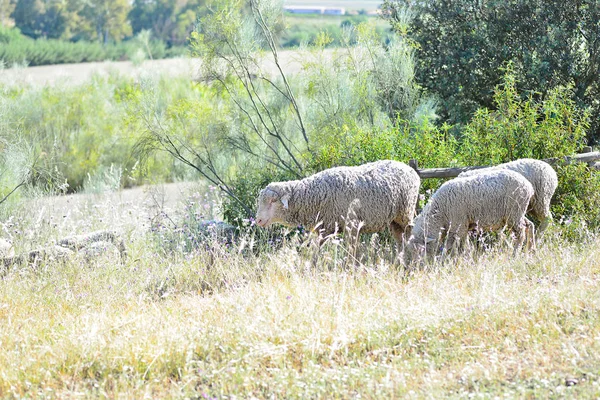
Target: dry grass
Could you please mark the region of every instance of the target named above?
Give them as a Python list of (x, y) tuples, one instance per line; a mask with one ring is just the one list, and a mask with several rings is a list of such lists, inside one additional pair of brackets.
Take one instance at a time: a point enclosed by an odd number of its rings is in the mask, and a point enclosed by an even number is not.
[(476, 263), (466, 258), (404, 277), (399, 267), (390, 263), (386, 252), (369, 254), (371, 262), (354, 269), (344, 268), (344, 243), (332, 243), (317, 256), (292, 241), (275, 250), (254, 254), (236, 247), (229, 249), (218, 245), (192, 253), (167, 252), (148, 234), (130, 236), (130, 256), (124, 264), (105, 257), (87, 265), (79, 259), (12, 270), (4, 277), (0, 289), (0, 397), (82, 397), (309, 398), (472, 397), (597, 397), (600, 393), (600, 238), (580, 246), (557, 245), (561, 240), (550, 237), (535, 256), (512, 258), (501, 250), (480, 254)]
[[(198, 78), (199, 72), (200, 60), (191, 58), (173, 58), (175, 59), (148, 60), (137, 66), (129, 61), (114, 61), (73, 64), (67, 64), (17, 68), (2, 70), (0, 74), (0, 84), (9, 87), (25, 86), (29, 85), (36, 86), (44, 86), (61, 84), (68, 85), (80, 85), (95, 77), (105, 77), (112, 75), (131, 77), (139, 79), (145, 76), (158, 76), (163, 75), (168, 76)], [(279, 55), (283, 70), (288, 74), (297, 74), (302, 68), (302, 53), (292, 50), (283, 50)], [(274, 75), (278, 72), (277, 68), (271, 60), (265, 60), (262, 66), (264, 72)]]

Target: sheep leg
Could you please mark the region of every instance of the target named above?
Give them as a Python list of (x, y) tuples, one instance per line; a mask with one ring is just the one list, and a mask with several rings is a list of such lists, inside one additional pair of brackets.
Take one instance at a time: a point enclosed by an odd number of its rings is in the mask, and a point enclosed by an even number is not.
[(392, 233), (394, 237), (400, 248), (401, 248), (404, 242), (406, 236), (410, 235), (410, 232), (407, 232), (406, 226), (402, 225), (398, 222), (392, 221), (389, 226)]
[(524, 242), (527, 236), (527, 219), (523, 217), (523, 219), (517, 226), (512, 229), (515, 235), (514, 248), (513, 253), (513, 257), (516, 257), (521, 250)]
[(525, 217), (526, 231), (526, 242), (527, 250), (534, 252), (536, 251), (535, 234), (535, 227), (533, 223)]
[[(444, 251), (446, 253), (458, 254), (462, 253), (466, 239), (468, 235), (468, 225), (461, 225), (457, 229), (448, 231), (445, 242)], [(456, 244), (458, 241), (458, 245)]]

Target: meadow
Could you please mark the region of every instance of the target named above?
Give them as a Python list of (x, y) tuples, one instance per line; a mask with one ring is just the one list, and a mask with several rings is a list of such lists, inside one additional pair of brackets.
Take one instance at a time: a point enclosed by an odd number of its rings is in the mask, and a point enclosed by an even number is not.
[(367, 11), (376, 10), (382, 3), (382, 1), (376, 0), (334, 0), (325, 2), (321, 2), (312, 0), (285, 0), (284, 5), (290, 6), (294, 5), (305, 6), (316, 6), (320, 7), (324, 6), (329, 7), (342, 7), (352, 11), (367, 10)]
[[(338, 165), (357, 165), (381, 159), (417, 160), (422, 168), (499, 164), (514, 159), (560, 157), (578, 153), (588, 142), (591, 124), (590, 111), (575, 101), (573, 86), (556, 84), (540, 98), (522, 92), (523, 71), (509, 62), (502, 67), (500, 79), (487, 88), (491, 101), (456, 123), (442, 115), (449, 110), (417, 82), (415, 44), (400, 37), (388, 42), (373, 20), (343, 29), (344, 48), (330, 49), (336, 38), (321, 31), (303, 51), (281, 52), (271, 32), (279, 26), (280, 9), (263, 2), (235, 3), (222, 3), (189, 38), (192, 59), (120, 64), (82, 67), (73, 77), (55, 75), (45, 67), (12, 70), (0, 82), (0, 237), (11, 241), (17, 254), (51, 245), (68, 236), (112, 229), (123, 237), (127, 251), (125, 258), (108, 252), (89, 258), (84, 250), (67, 257), (50, 257), (14, 264), (2, 270), (0, 293), (0, 397), (11, 398), (420, 398), (587, 398), (600, 396), (600, 175), (586, 164), (556, 163), (559, 185), (551, 203), (554, 221), (534, 251), (512, 255), (504, 235), (473, 238), (465, 254), (435, 260), (409, 272), (401, 262), (401, 251), (386, 232), (362, 236), (356, 254), (343, 235), (331, 237), (321, 247), (301, 227), (260, 229), (253, 222), (257, 194), (268, 182), (295, 179)], [(206, 230), (205, 223), (218, 219), (233, 225), (233, 237)], [(443, 181), (422, 180), (419, 209)]]
[[(599, 368), (600, 304), (599, 237), (589, 235), (584, 243), (570, 244), (561, 239), (559, 229), (553, 227), (536, 253), (511, 258), (507, 249), (495, 247), (406, 275), (387, 242), (372, 238), (362, 245), (363, 263), (348, 263), (344, 241), (332, 242), (319, 251), (292, 237), (273, 250), (249, 230), (232, 246), (215, 239), (191, 251), (173, 241), (172, 228), (157, 229), (159, 220), (182, 224), (190, 207), (219, 213), (219, 203), (210, 188), (200, 185), (168, 189), (175, 195), (165, 207), (157, 206), (161, 194), (139, 191), (131, 194), (71, 195), (58, 207), (69, 215), (53, 214), (57, 199), (36, 200), (36, 213), (16, 209), (2, 228), (22, 249), (34, 243), (48, 243), (71, 231), (116, 227), (125, 233), (129, 256), (123, 261), (103, 256), (89, 263), (77, 258), (15, 268), (4, 275), (0, 289), (1, 397), (55, 397), (316, 398), (560, 397), (597, 397), (600, 393)], [(137, 215), (137, 219), (124, 220), (120, 214)]]

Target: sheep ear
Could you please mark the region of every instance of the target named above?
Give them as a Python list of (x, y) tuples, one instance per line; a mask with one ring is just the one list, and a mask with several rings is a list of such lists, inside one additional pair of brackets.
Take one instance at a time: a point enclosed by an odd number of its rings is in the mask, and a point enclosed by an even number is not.
[(283, 205), (284, 209), (289, 209), (289, 194), (285, 194), (287, 195), (282, 196), (280, 200)]

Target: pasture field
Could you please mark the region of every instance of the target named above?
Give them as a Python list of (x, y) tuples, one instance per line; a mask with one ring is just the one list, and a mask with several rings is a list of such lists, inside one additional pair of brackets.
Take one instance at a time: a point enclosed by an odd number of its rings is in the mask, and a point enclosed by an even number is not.
[(374, 10), (378, 8), (382, 3), (382, 1), (374, 0), (375, 1), (367, 0), (333, 0), (324, 2), (315, 0), (286, 0), (283, 5), (289, 6), (296, 5), (296, 6), (333, 7), (343, 7), (349, 10)]
[[(157, 60), (147, 60), (137, 66), (129, 61), (114, 61), (55, 65), (8, 69), (0, 71), (0, 84), (7, 87), (24, 86), (37, 86), (56, 85), (75, 86), (90, 82), (92, 78), (96, 79), (100, 78), (105, 79), (114, 76), (130, 77), (136, 79), (152, 76), (178, 77), (192, 79), (198, 78), (200, 61), (197, 59), (181, 57), (177, 58)], [(286, 73), (295, 74), (301, 70), (301, 64), (302, 54), (297, 51), (285, 50), (280, 55), (282, 67)], [(268, 60), (263, 63), (262, 67), (267, 73), (275, 74), (277, 70), (274, 64)]]
[[(356, 398), (597, 397), (600, 391), (600, 238), (592, 237), (578, 245), (566, 245), (552, 229), (536, 254), (510, 258), (508, 249), (494, 249), (405, 276), (388, 245), (373, 239), (362, 246), (363, 262), (353, 266), (348, 263), (344, 241), (332, 242), (319, 252), (292, 239), (274, 247), (246, 234), (229, 247), (213, 241), (192, 251), (183, 251), (174, 236), (164, 235), (182, 220), (191, 207), (218, 213), (217, 201), (204, 186), (173, 185), (160, 189), (42, 199), (14, 211), (2, 228), (22, 250), (57, 239), (62, 235), (115, 227), (125, 232), (129, 255), (124, 261), (103, 257), (87, 262), (80, 258), (15, 268), (4, 274), (0, 288), (0, 397), (117, 398)], [(156, 235), (161, 220), (163, 235)]]

